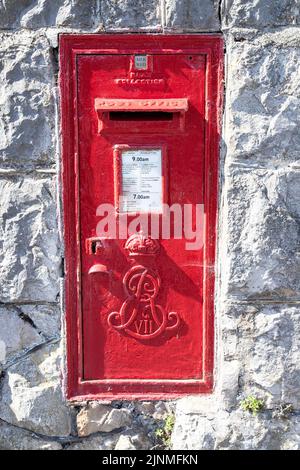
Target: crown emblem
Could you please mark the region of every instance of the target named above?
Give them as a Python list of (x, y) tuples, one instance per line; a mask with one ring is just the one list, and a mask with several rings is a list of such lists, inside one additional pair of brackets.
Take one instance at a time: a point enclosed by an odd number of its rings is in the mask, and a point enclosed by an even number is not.
[(142, 232), (138, 232), (138, 233), (131, 235), (128, 239), (125, 244), (125, 249), (129, 251), (129, 256), (142, 256), (140, 255), (149, 256), (154, 256), (158, 254), (160, 247), (158, 240), (150, 238), (149, 236), (145, 236)]

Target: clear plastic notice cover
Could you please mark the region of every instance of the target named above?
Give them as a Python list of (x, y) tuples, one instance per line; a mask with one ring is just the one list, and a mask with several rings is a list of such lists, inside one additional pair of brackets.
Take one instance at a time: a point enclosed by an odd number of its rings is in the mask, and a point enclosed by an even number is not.
[(162, 151), (159, 147), (158, 149), (136, 149), (122, 150), (121, 155), (121, 177), (120, 208), (120, 212), (135, 213), (155, 212), (162, 213), (163, 193), (162, 168)]

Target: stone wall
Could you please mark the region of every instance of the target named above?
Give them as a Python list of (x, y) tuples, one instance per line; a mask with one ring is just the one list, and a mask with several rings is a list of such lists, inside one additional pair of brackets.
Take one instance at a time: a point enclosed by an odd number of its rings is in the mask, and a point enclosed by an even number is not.
[[(300, 321), (299, 317), (300, 287), (299, 223), (300, 219), (300, 133), (300, 80), (299, 75), (300, 45), (300, 1), (296, 0), (3, 0), (0, 4), (0, 189), (0, 449), (148, 449), (158, 444), (154, 433), (166, 417), (175, 411), (176, 419), (172, 440), (174, 449), (300, 449)], [(100, 31), (207, 32), (223, 32), (226, 45), (225, 103), (221, 156), (219, 221), (218, 270), (216, 300), (216, 352), (215, 389), (212, 395), (181, 399), (176, 402), (134, 402), (93, 403), (71, 407), (63, 400), (62, 387), (63, 343), (61, 301), (63, 244), (60, 235), (59, 187), (57, 183), (59, 168), (57, 62), (58, 33), (63, 32), (96, 32)], [(256, 417), (241, 409), (240, 401), (250, 395), (263, 399), (264, 408)]]

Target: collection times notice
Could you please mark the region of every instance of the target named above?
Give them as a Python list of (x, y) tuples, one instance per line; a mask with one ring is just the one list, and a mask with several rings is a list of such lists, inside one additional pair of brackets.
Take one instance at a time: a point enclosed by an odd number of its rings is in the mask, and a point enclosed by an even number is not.
[(141, 213), (150, 212), (161, 213), (163, 200), (162, 189), (162, 153), (161, 149), (137, 149), (135, 150), (126, 150), (122, 151), (121, 161), (122, 183), (120, 202), (120, 211), (130, 213)]

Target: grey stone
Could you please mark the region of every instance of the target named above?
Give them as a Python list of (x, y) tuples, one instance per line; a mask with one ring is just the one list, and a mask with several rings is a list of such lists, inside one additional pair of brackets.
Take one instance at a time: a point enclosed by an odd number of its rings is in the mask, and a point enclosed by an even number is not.
[[(299, 359), (300, 343), (299, 335), (300, 325), (299, 309), (295, 306), (282, 304), (278, 305), (264, 305), (258, 304), (251, 309), (248, 305), (223, 302), (220, 319), (222, 326), (219, 365), (219, 371), (217, 379), (217, 393), (221, 393), (218, 402), (222, 403), (224, 408), (238, 407), (241, 399), (249, 395), (256, 395), (263, 399), (265, 406), (273, 408), (280, 404), (291, 403), (295, 409), (299, 409), (300, 403), (300, 363)], [(234, 335), (234, 359), (224, 356), (224, 340), (227, 344)]]
[(101, 404), (91, 403), (87, 407), (81, 409), (77, 416), (77, 427), (79, 436), (87, 436), (96, 432), (108, 432), (130, 425), (131, 421), (130, 412), (128, 409), (115, 409)]
[(284, 163), (298, 163), (300, 156), (300, 136), (298, 130), (300, 122), (300, 83), (298, 69), (298, 65), (300, 58), (300, 30), (296, 28), (287, 28), (281, 31), (263, 34), (251, 38), (230, 36), (227, 43), (228, 51), (228, 67), (227, 94), (225, 114), (225, 131), (224, 136), (227, 149), (227, 160), (242, 161), (243, 165), (254, 166), (272, 166)]
[(0, 414), (0, 419), (10, 424), (18, 426), (34, 432), (49, 436), (68, 436), (71, 431), (71, 420), (69, 410), (63, 400), (60, 384), (60, 374), (61, 350), (55, 345), (48, 345), (31, 354), (20, 362), (9, 368), (3, 380), (1, 389)]
[(89, 28), (94, 26), (97, 19), (97, 0), (7, 0), (3, 0), (0, 5), (0, 28), (7, 29), (20, 27), (36, 29), (49, 26), (64, 26), (78, 28)]
[[(121, 447), (126, 447), (126, 445), (131, 446), (132, 446), (137, 450), (145, 450), (150, 449), (153, 447), (153, 443), (148, 434), (146, 428), (142, 428), (138, 425), (137, 424), (136, 429), (131, 429), (130, 433), (124, 435), (122, 436), (128, 439), (125, 439), (119, 440), (117, 444), (119, 450), (121, 450)], [(122, 450), (126, 450), (125, 448)]]
[(119, 434), (113, 434), (106, 436), (93, 436), (86, 438), (82, 438), (77, 442), (72, 443), (67, 446), (65, 450), (113, 450), (119, 438)]
[(222, 399), (223, 406), (225, 409), (229, 409), (234, 406), (235, 406), (237, 402), (237, 398), (239, 390), (239, 379), (241, 371), (241, 365), (240, 361), (236, 360), (224, 360), (220, 363), (219, 372), (220, 374), (219, 379), (221, 391), (220, 396)]
[(41, 438), (34, 434), (16, 427), (12, 426), (0, 421), (0, 450), (61, 450), (62, 446), (59, 442), (51, 441)]
[(145, 433), (140, 430), (132, 430), (127, 433), (122, 433), (119, 437), (114, 449), (115, 450), (144, 450), (151, 449), (152, 443)]
[(142, 414), (150, 416), (154, 414), (155, 410), (155, 403), (151, 402), (136, 402), (135, 404), (135, 408), (137, 412)]
[(49, 304), (47, 305), (23, 305), (19, 306), (19, 307), (23, 314), (30, 318), (30, 319), (34, 324), (37, 330), (47, 339), (59, 336), (60, 334), (60, 326), (61, 328), (60, 319), (61, 313), (58, 306)]
[(136, 402), (135, 405), (135, 410), (143, 415), (153, 417), (154, 420), (160, 420), (165, 418), (168, 414), (172, 413), (172, 403), (161, 401), (157, 401), (159, 402)]
[(0, 191), (2, 195), (0, 202), (0, 281), (1, 286), (0, 301), (4, 302), (23, 301), (56, 301), (59, 290), (58, 283), (60, 264), (55, 202), (55, 180), (47, 177), (38, 179), (30, 176), (11, 176), (0, 179)]
[(173, 409), (173, 408), (171, 403), (159, 401), (160, 402), (155, 403), (155, 411), (153, 414), (153, 418), (157, 420), (161, 420), (165, 419), (168, 415), (172, 413)]
[(0, 112), (0, 167), (9, 168), (28, 169), (53, 165), (55, 160), (55, 149), (56, 145), (55, 130), (55, 110), (53, 94), (54, 84), (54, 67), (48, 41), (43, 35), (27, 32), (5, 33), (0, 33), (0, 81), (1, 85)]
[[(240, 346), (240, 353), (243, 352), (244, 371), (242, 380), (244, 395), (248, 395), (253, 392), (262, 395), (267, 405), (271, 406), (275, 403), (291, 403), (295, 409), (299, 409), (300, 405), (300, 321), (299, 308), (290, 306), (263, 306), (253, 318), (252, 341), (249, 340), (248, 345), (244, 344)], [(245, 337), (247, 335), (243, 330), (243, 323), (241, 323), (241, 331)]]
[(166, 16), (166, 28), (176, 29), (182, 31), (218, 31), (220, 27), (218, 15), (218, 8), (219, 2), (216, 0), (166, 0), (165, 6)]
[(128, 30), (147, 29), (159, 29), (161, 26), (161, 17), (160, 8), (161, 4), (160, 0), (103, 0), (101, 3), (101, 13), (104, 26), (106, 30), (113, 29), (117, 30), (120, 29)]
[(279, 300), (288, 299), (299, 299), (300, 293), (299, 271), (300, 267), (299, 236), (300, 197), (298, 189), (300, 182), (300, 171), (289, 167), (274, 169), (256, 169), (244, 168), (240, 165), (227, 165), (225, 176), (226, 181), (224, 195), (226, 202), (224, 213), (222, 247), (222, 298)]
[(299, 449), (299, 425), (297, 417), (293, 415), (287, 420), (270, 420), (270, 416), (268, 412), (263, 412), (256, 416), (250, 414), (239, 410), (234, 411), (230, 413), (220, 410), (212, 416), (198, 415), (186, 413), (179, 403), (177, 418), (172, 438), (173, 450), (195, 450), (204, 449), (222, 450), (237, 449), (262, 450)]
[(115, 450), (137, 450), (137, 447), (133, 444), (131, 439), (130, 436), (125, 435), (121, 435), (118, 440), (115, 447)]
[(178, 406), (178, 410), (176, 414), (175, 426), (172, 435), (172, 450), (179, 450), (195, 449), (200, 450), (214, 449), (216, 437), (216, 434), (214, 430), (214, 420), (208, 417), (196, 414), (187, 414)]
[(34, 0), (2, 0), (0, 4), (0, 27), (3, 29), (7, 29), (15, 27), (18, 25), (19, 21), (20, 14), (21, 16), (23, 11), (24, 13), (34, 2), (35, 4)]
[(284, 450), (299, 450), (300, 448), (300, 427), (299, 422), (296, 417), (293, 417), (293, 423), (288, 429), (281, 445), (281, 449)]
[(222, 5), (222, 12), (223, 26), (234, 27), (241, 27), (261, 29), (269, 26), (284, 26), (296, 24), (299, 24), (300, 12), (300, 4), (299, 0), (223, 0)]
[(3, 306), (0, 306), (0, 363), (3, 365), (21, 355), (28, 350), (43, 342), (43, 338), (33, 326), (28, 322), (24, 321), (21, 316), (21, 311), (16, 308), (7, 308)]

